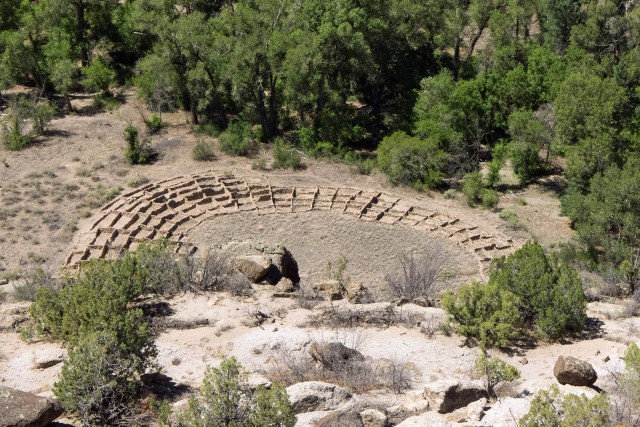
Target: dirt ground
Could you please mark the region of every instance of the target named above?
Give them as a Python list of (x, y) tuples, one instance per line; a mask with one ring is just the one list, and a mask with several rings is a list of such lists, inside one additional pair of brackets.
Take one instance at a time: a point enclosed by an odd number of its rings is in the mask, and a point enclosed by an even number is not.
[[(0, 151), (0, 280), (9, 280), (0, 289), (10, 290), (20, 277), (38, 266), (56, 272), (63, 266), (80, 230), (86, 230), (101, 207), (112, 198), (143, 183), (212, 170), (221, 175), (267, 176), (271, 183), (373, 189), (392, 194), (511, 237), (516, 246), (533, 237), (549, 248), (574, 238), (567, 219), (560, 216), (558, 197), (544, 186), (536, 185), (519, 194), (507, 193), (502, 196), (499, 207), (513, 210), (523, 226), (515, 229), (495, 212), (469, 208), (461, 195), (448, 200), (435, 191), (422, 193), (390, 185), (382, 174), (356, 175), (348, 165), (305, 158), (305, 171), (252, 171), (252, 159), (232, 158), (217, 151), (217, 158), (210, 162), (195, 162), (190, 152), (201, 137), (193, 134), (184, 114), (162, 115), (169, 126), (158, 134), (149, 136), (159, 156), (154, 165), (130, 166), (124, 160), (123, 128), (129, 123), (144, 128), (131, 93), (125, 93), (126, 103), (114, 112), (70, 115), (53, 121), (51, 133), (37, 144), (21, 152)], [(315, 339), (335, 339), (358, 345), (358, 350), (371, 359), (396, 358), (413, 362), (419, 372), (411, 391), (401, 395), (373, 393), (358, 397), (390, 408), (404, 406), (408, 411), (421, 407), (419, 397), (425, 384), (439, 378), (457, 377), (468, 378), (479, 349), (461, 346), (461, 337), (428, 336), (412, 325), (346, 330), (308, 327), (305, 320), (315, 312), (296, 307), (295, 299), (273, 299), (270, 293), (260, 291), (251, 298), (241, 299), (224, 294), (202, 295), (185, 294), (168, 301), (174, 311), (173, 318), (183, 320), (208, 319), (209, 325), (189, 330), (167, 330), (158, 337), (159, 361), (163, 373), (178, 384), (199, 387), (206, 365), (215, 365), (226, 355), (235, 355), (250, 373), (267, 370), (283, 344), (298, 352)], [(205, 221), (190, 232), (189, 238), (202, 247), (251, 238), (286, 244), (298, 261), (303, 279), (310, 282), (323, 278), (327, 262), (344, 253), (349, 261), (346, 275), (384, 294), (384, 274), (393, 269), (396, 255), (405, 249), (423, 253), (445, 250), (449, 266), (457, 273), (448, 285), (452, 286), (479, 278), (478, 266), (468, 253), (446, 241), (403, 226), (360, 222), (328, 212), (304, 212), (263, 216), (242, 212)], [(626, 344), (640, 340), (640, 318), (621, 318), (622, 304), (590, 303), (589, 314), (595, 325), (583, 339), (559, 344), (545, 344), (513, 354), (494, 353), (520, 368), (523, 376), (512, 395), (492, 404), (478, 425), (514, 426), (514, 420), (526, 411), (533, 393), (554, 383), (552, 368), (558, 355), (572, 355), (591, 362), (601, 378), (596, 385), (606, 382), (610, 372), (622, 366), (620, 357)], [(62, 364), (40, 369), (38, 361), (63, 359), (67, 351), (59, 343), (25, 343), (12, 326), (26, 319), (28, 304), (9, 300), (0, 306), (0, 384), (49, 396)], [(255, 309), (281, 313), (259, 327), (246, 326), (246, 318)], [(410, 305), (403, 308), (427, 318), (444, 318), (443, 310)], [(88, 101), (80, 98), (73, 102), (81, 111)], [(566, 391), (591, 393), (591, 389), (562, 388)], [(525, 366), (518, 363), (523, 355), (529, 360)]]

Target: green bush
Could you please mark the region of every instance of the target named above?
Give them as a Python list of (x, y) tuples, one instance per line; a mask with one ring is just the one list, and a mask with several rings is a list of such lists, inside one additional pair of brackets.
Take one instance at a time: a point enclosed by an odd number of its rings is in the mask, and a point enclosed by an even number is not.
[(507, 147), (504, 143), (500, 143), (495, 146), (492, 151), (492, 159), (488, 166), (489, 171), (487, 179), (487, 183), (489, 187), (495, 187), (499, 183), (500, 179), (500, 171), (504, 165), (506, 160), (507, 152)]
[(499, 213), (499, 217), (507, 222), (507, 227), (513, 230), (520, 230), (525, 228), (524, 224), (520, 221), (518, 217), (514, 211), (509, 209), (504, 209)]
[(410, 136), (403, 132), (397, 132), (384, 138), (377, 149), (378, 167), (387, 175), (392, 183), (396, 185), (410, 185), (416, 188), (432, 188), (439, 184), (444, 176), (443, 172), (447, 162), (447, 155), (439, 147), (436, 141), (429, 139), (424, 140)]
[(464, 178), (462, 189), (463, 194), (466, 196), (469, 206), (474, 206), (479, 203), (482, 199), (482, 194), (484, 190), (484, 184), (482, 176), (480, 172), (474, 172), (466, 175)]
[(158, 132), (164, 127), (164, 123), (160, 115), (153, 113), (155, 114), (152, 114), (151, 118), (147, 120), (145, 120), (145, 124), (149, 130), (150, 132), (154, 133)]
[(117, 337), (108, 331), (87, 334), (79, 343), (69, 350), (68, 360), (63, 367), (58, 381), (54, 384), (54, 394), (66, 411), (77, 413), (85, 426), (108, 426), (130, 425), (127, 419), (134, 409), (132, 404), (137, 397), (141, 384), (141, 377), (152, 365), (151, 361), (155, 355), (155, 349), (151, 346), (147, 346), (144, 352), (130, 352), (130, 348), (123, 347)]
[(47, 102), (40, 102), (34, 104), (32, 108), (30, 113), (32, 121), (33, 127), (33, 133), (36, 135), (40, 135), (44, 134), (47, 130), (50, 122), (55, 118), (56, 113), (56, 109), (55, 105), (50, 104)]
[(481, 204), (484, 208), (491, 209), (495, 208), (499, 202), (499, 196), (497, 192), (493, 190), (489, 189), (483, 189), (481, 196)]
[(129, 124), (124, 131), (124, 136), (127, 146), (125, 155), (128, 162), (133, 165), (150, 163), (153, 159), (154, 154), (153, 151), (146, 140), (141, 141), (139, 137), (139, 132), (137, 128)]
[(212, 137), (216, 137), (220, 135), (220, 132), (215, 124), (211, 122), (205, 122), (199, 125), (193, 127), (196, 134), (206, 136)]
[(45, 288), (56, 290), (60, 288), (59, 282), (53, 278), (52, 274), (46, 271), (41, 268), (37, 268), (26, 275), (25, 279), (25, 283), (15, 286), (12, 294), (17, 301), (28, 301), (32, 302), (36, 300), (36, 294), (38, 289)]
[(475, 361), (475, 369), (481, 376), (484, 382), (486, 389), (490, 397), (496, 397), (496, 387), (505, 383), (510, 383), (520, 378), (520, 373), (518, 369), (498, 358), (489, 358), (484, 351)]
[(83, 68), (82, 72), (84, 76), (83, 85), (88, 89), (94, 91), (100, 91), (103, 93), (109, 93), (109, 89), (115, 78), (115, 73), (100, 57), (91, 62), (91, 64)]
[(273, 148), (272, 154), (274, 159), (272, 164), (272, 168), (277, 169), (290, 169), (297, 170), (303, 167), (301, 155), (294, 147), (286, 143), (280, 139), (276, 139)]
[(494, 263), (488, 285), (477, 283), (462, 287), (457, 293), (447, 292), (443, 301), (445, 308), (454, 322), (459, 325), (458, 332), (470, 338), (477, 339), (484, 346), (505, 346), (511, 340), (517, 337), (517, 326), (522, 325), (538, 337), (545, 340), (556, 340), (583, 329), (586, 323), (586, 299), (579, 276), (573, 268), (558, 262), (555, 256), (546, 256), (541, 246), (535, 242), (530, 242), (506, 258), (501, 258)]
[(228, 155), (243, 156), (247, 156), (250, 152), (253, 146), (253, 142), (251, 136), (251, 127), (248, 123), (240, 121), (236, 121), (229, 124), (228, 128), (219, 135), (219, 145), (221, 150)]
[(197, 161), (210, 161), (215, 159), (215, 154), (212, 145), (202, 140), (200, 140), (193, 149), (192, 154), (192, 158)]
[(601, 427), (607, 427), (611, 425), (610, 413), (611, 406), (607, 395), (603, 393), (591, 399), (583, 395), (569, 394), (561, 397), (558, 387), (554, 385), (550, 390), (543, 390), (536, 394), (527, 413), (519, 421), (518, 426), (523, 427), (538, 427), (542, 426), (557, 427), (573, 427), (578, 426)]
[(559, 263), (555, 255), (547, 256), (538, 242), (529, 242), (509, 256), (498, 260), (490, 276), (490, 283), (494, 283), (502, 289), (512, 292), (516, 297), (522, 320), (539, 337), (546, 340), (557, 340), (572, 332), (580, 331), (586, 323), (586, 300), (581, 281), (577, 273), (572, 267)]
[(357, 173), (361, 175), (370, 175), (374, 169), (376, 165), (376, 161), (371, 158), (366, 158), (359, 154), (355, 154), (351, 152), (348, 152), (345, 159), (348, 164), (352, 165)]
[(443, 305), (451, 318), (457, 325), (457, 332), (473, 340), (478, 340), (482, 348), (493, 347), (505, 347), (513, 340), (520, 336), (520, 315), (517, 305), (517, 297), (510, 292), (501, 289), (495, 284), (486, 284), (475, 282), (469, 285), (463, 286), (455, 293), (448, 291), (443, 298)]
[(18, 151), (23, 149), (31, 143), (33, 139), (31, 135), (27, 134), (23, 134), (22, 119), (18, 117), (11, 117), (10, 121), (11, 125), (9, 126), (5, 124), (3, 125), (2, 134), (2, 141), (5, 148), (10, 151)]
[(230, 427), (293, 427), (296, 422), (296, 417), (283, 386), (276, 382), (268, 390), (261, 386), (251, 393), (241, 383), (241, 368), (234, 357), (222, 361), (219, 368), (207, 368), (199, 398), (190, 397), (188, 408), (178, 416), (178, 427), (207, 427), (211, 426)]

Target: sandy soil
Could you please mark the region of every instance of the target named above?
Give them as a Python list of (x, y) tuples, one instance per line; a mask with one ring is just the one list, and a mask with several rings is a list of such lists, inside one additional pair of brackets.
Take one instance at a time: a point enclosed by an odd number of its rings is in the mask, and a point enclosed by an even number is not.
[(386, 288), (384, 277), (399, 268), (397, 256), (402, 252), (412, 252), (418, 257), (444, 253), (445, 267), (455, 272), (456, 276), (446, 282), (448, 286), (479, 279), (477, 265), (467, 252), (445, 240), (421, 233), (407, 226), (357, 221), (350, 217), (331, 212), (301, 212), (292, 214), (257, 215), (251, 212), (218, 217), (204, 222), (190, 232), (190, 239), (199, 247), (222, 245), (230, 241), (255, 240), (282, 243), (292, 252), (300, 270), (302, 283), (310, 284), (327, 278), (326, 268), (328, 263), (335, 262), (340, 254), (347, 256), (348, 264), (345, 274), (353, 281), (362, 283), (382, 296)]

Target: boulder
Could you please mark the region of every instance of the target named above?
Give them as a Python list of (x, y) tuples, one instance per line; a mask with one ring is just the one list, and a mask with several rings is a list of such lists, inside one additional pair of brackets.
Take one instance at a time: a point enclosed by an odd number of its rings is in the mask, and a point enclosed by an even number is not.
[(314, 293), (323, 297), (330, 301), (342, 300), (346, 294), (346, 290), (342, 283), (337, 280), (331, 279), (316, 283), (312, 285), (312, 289)]
[(43, 427), (55, 420), (63, 413), (63, 409), (57, 401), (38, 396), (34, 394), (21, 391), (2, 386), (0, 386), (0, 427)]
[(597, 375), (591, 364), (573, 357), (568, 357), (560, 356), (557, 360), (554, 367), (554, 375), (560, 384), (567, 384), (575, 386), (591, 386), (597, 381)]
[(289, 279), (296, 285), (300, 280), (297, 263), (290, 252), (281, 244), (265, 243), (249, 239), (241, 242), (231, 242), (219, 248), (228, 255), (232, 261), (232, 265), (254, 283), (260, 283), (265, 282), (272, 285), (276, 284), (284, 277)]
[(300, 383), (287, 387), (286, 391), (292, 406), (296, 414), (309, 412), (320, 411), (335, 410), (351, 399), (352, 394), (337, 385), (316, 381), (309, 381)]
[(375, 409), (367, 409), (359, 413), (364, 427), (386, 427), (388, 422), (388, 418), (382, 411)]
[(471, 421), (477, 422), (481, 421), (485, 414), (484, 410), (487, 404), (487, 399), (483, 398), (475, 402), (470, 403), (466, 408), (467, 417)]
[(478, 383), (451, 379), (437, 381), (425, 387), (424, 394), (432, 409), (440, 413), (450, 413), (457, 409), (465, 407), (471, 403), (481, 399), (489, 397), (484, 387)]
[(246, 277), (250, 281), (253, 283), (260, 283), (272, 267), (272, 262), (269, 257), (261, 255), (248, 255), (246, 256), (237, 256), (232, 260), (232, 264), (235, 269)]
[(343, 344), (339, 342), (313, 342), (309, 348), (309, 353), (313, 360), (321, 364), (325, 368), (330, 369), (337, 367), (343, 366), (347, 363), (350, 363), (356, 361), (364, 361), (365, 357), (358, 351), (347, 347)]
[(326, 416), (321, 419), (316, 423), (316, 427), (365, 427), (359, 413), (355, 411), (337, 411)]
[(367, 287), (366, 287), (359, 283), (349, 283), (345, 289), (346, 294), (346, 298), (350, 303), (355, 304), (369, 304), (374, 301), (372, 296)]

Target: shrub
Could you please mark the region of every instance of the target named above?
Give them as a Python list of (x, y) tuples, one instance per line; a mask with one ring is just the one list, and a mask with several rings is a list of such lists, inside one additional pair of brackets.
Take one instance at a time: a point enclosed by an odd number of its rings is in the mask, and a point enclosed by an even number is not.
[(253, 146), (253, 142), (251, 138), (251, 127), (248, 123), (240, 121), (236, 121), (229, 124), (228, 128), (219, 135), (219, 145), (221, 150), (228, 155), (245, 156), (249, 154)]
[(495, 187), (499, 183), (500, 179), (500, 171), (505, 163), (507, 152), (507, 147), (504, 143), (500, 143), (495, 146), (492, 151), (492, 159), (488, 166), (489, 171), (487, 179), (487, 183), (489, 187)]
[(212, 145), (202, 140), (200, 140), (193, 149), (192, 154), (193, 159), (197, 161), (210, 161), (215, 159), (215, 154)]
[(554, 385), (550, 390), (543, 390), (538, 393), (533, 400), (529, 410), (519, 421), (518, 426), (523, 427), (537, 427), (541, 426), (560, 427), (588, 426), (603, 427), (611, 425), (611, 421), (609, 416), (610, 406), (607, 394), (602, 393), (590, 400), (586, 396), (569, 394), (563, 397), (560, 394), (558, 387)]
[(357, 173), (361, 175), (370, 175), (375, 167), (376, 163), (375, 159), (363, 157), (361, 154), (350, 152), (345, 155), (345, 160), (348, 164), (352, 165)]
[(482, 200), (482, 194), (484, 190), (484, 185), (482, 175), (478, 172), (474, 172), (466, 175), (464, 178), (462, 189), (463, 194), (466, 196), (469, 206), (474, 206)]
[(10, 151), (17, 151), (21, 150), (31, 143), (33, 139), (30, 134), (23, 134), (22, 119), (14, 116), (15, 117), (10, 117), (10, 121), (11, 125), (3, 124), (2, 135), (2, 141), (5, 148)]
[(548, 340), (557, 340), (572, 332), (580, 331), (586, 323), (586, 300), (581, 281), (577, 273), (572, 267), (559, 263), (555, 256), (546, 256), (541, 246), (536, 242), (529, 242), (509, 256), (498, 260), (490, 277), (490, 282), (494, 283), (502, 289), (512, 292), (516, 297), (521, 316), (526, 326), (530, 328), (541, 338)]
[(454, 189), (449, 189), (445, 191), (443, 195), (445, 199), (454, 199), (456, 196), (456, 190)]
[(428, 297), (431, 296), (435, 284), (439, 278), (444, 268), (444, 259), (440, 256), (436, 254), (425, 255), (418, 257), (412, 252), (407, 253), (405, 252), (397, 256), (400, 267), (398, 271), (385, 275), (385, 279), (393, 297), (413, 299), (424, 296)]
[(215, 124), (211, 122), (205, 122), (194, 127), (195, 134), (212, 137), (216, 137), (221, 134), (220, 132)]
[(510, 383), (520, 378), (520, 373), (517, 368), (497, 358), (489, 358), (484, 351), (476, 360), (474, 365), (476, 370), (482, 377), (488, 394), (492, 397), (496, 397), (496, 387), (504, 383)]
[(25, 283), (14, 287), (13, 294), (14, 298), (19, 301), (27, 301), (34, 302), (36, 299), (36, 293), (39, 288), (45, 288), (55, 290), (59, 289), (60, 285), (50, 272), (45, 271), (41, 268), (37, 268), (25, 275)]
[(159, 132), (164, 126), (164, 123), (160, 115), (153, 113), (155, 114), (152, 114), (151, 118), (147, 120), (145, 120), (145, 124), (150, 132), (153, 133)]
[(137, 175), (127, 181), (127, 185), (133, 188), (136, 188), (141, 186), (150, 182), (150, 179), (145, 176), (139, 175)]
[(274, 160), (271, 166), (275, 169), (290, 169), (297, 170), (303, 168), (301, 154), (292, 146), (280, 139), (276, 139), (272, 152)]
[(447, 162), (447, 155), (439, 147), (437, 141), (428, 139), (424, 140), (410, 136), (403, 132), (397, 132), (382, 139), (378, 148), (377, 155), (379, 168), (387, 175), (392, 183), (396, 185), (410, 185), (416, 188), (431, 188), (437, 186), (444, 176), (443, 172)]
[(517, 300), (514, 294), (501, 288), (494, 283), (484, 284), (476, 282), (462, 287), (456, 293), (448, 292), (444, 295), (443, 305), (453, 321), (457, 324), (458, 333), (474, 340), (478, 340), (483, 348), (496, 346), (505, 347), (520, 335), (520, 315), (517, 305)]
[(525, 228), (524, 224), (521, 222), (514, 211), (508, 209), (504, 209), (499, 214), (500, 218), (506, 221), (507, 227), (513, 230), (520, 230)]
[(40, 102), (34, 104), (31, 111), (31, 117), (33, 126), (33, 130), (34, 134), (39, 135), (44, 134), (47, 130), (50, 122), (52, 121), (56, 114), (56, 109), (55, 105), (50, 104), (47, 102)]
[(483, 189), (481, 197), (481, 205), (485, 208), (490, 209), (494, 209), (497, 205), (499, 201), (499, 196), (497, 192), (493, 190), (489, 189)]
[(90, 90), (96, 91), (100, 91), (104, 93), (108, 93), (109, 89), (115, 78), (115, 72), (105, 64), (104, 59), (98, 58), (91, 62), (91, 64), (83, 68), (82, 72), (84, 76), (83, 85)]
[(140, 385), (140, 378), (152, 364), (150, 362), (155, 353), (151, 347), (144, 349), (149, 351), (131, 353), (127, 347), (122, 347), (116, 336), (107, 331), (89, 333), (75, 346), (69, 352), (68, 360), (63, 367), (58, 381), (54, 386), (54, 394), (66, 410), (77, 414), (85, 425), (130, 425), (128, 418), (133, 412), (132, 403), (137, 396)]
[(276, 382), (268, 390), (261, 386), (251, 393), (241, 382), (241, 368), (234, 357), (222, 361), (219, 368), (207, 368), (199, 397), (193, 397), (189, 399), (188, 408), (179, 415), (178, 427), (232, 426), (277, 427), (293, 427), (297, 421), (283, 386)]
[(127, 144), (127, 147), (125, 155), (128, 162), (133, 165), (150, 163), (153, 159), (153, 151), (146, 140), (140, 141), (138, 128), (128, 124), (124, 131), (124, 137)]

